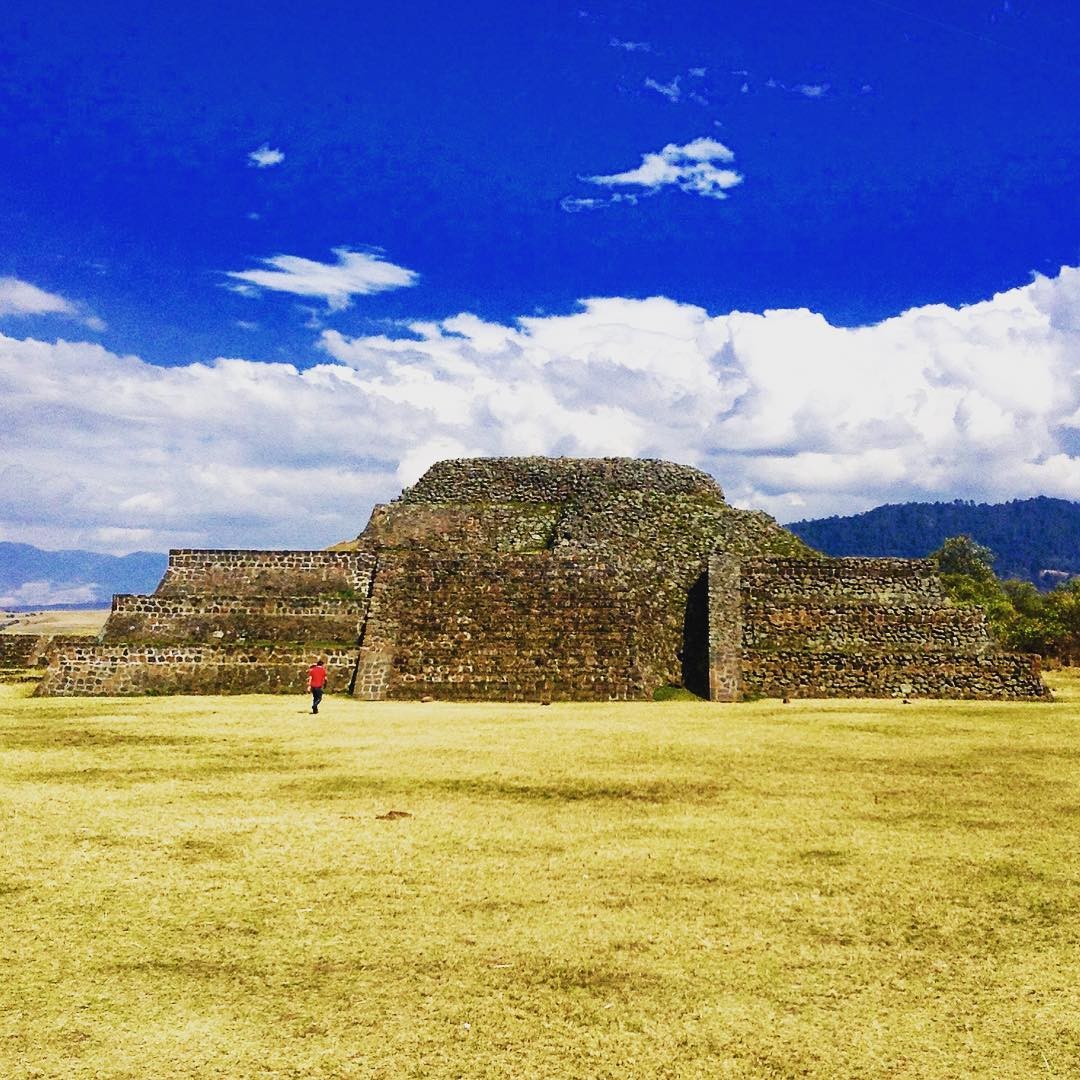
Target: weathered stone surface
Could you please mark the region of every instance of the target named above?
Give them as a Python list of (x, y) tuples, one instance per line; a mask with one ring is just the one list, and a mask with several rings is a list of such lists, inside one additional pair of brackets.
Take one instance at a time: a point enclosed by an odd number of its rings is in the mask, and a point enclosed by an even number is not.
[(515, 700), (617, 699), (642, 698), (664, 679), (656, 670), (658, 659), (652, 629), (660, 624), (664, 612), (611, 564), (561, 560), (552, 554), (438, 555), (422, 552), (401, 552), (382, 555), (365, 640), (393, 651), (390, 697), (416, 699), (429, 695), (441, 698)]
[(551, 548), (560, 508), (554, 504), (515, 502), (511, 503), (453, 504), (396, 504), (377, 506), (359, 543), (369, 548), (389, 548), (406, 547), (427, 550), (464, 551), (542, 551)]
[(117, 595), (99, 645), (82, 639), (57, 639), (46, 676), (37, 692), (46, 695), (82, 694), (303, 692), (307, 671), (317, 653), (328, 656), (333, 690), (344, 690), (355, 681), (357, 695), (374, 699), (385, 696), (390, 657), (357, 647), (364, 626), (375, 563), (372, 552), (197, 550), (173, 550), (163, 581), (153, 596)]
[(300, 596), (333, 593), (350, 596), (366, 592), (374, 561), (373, 555), (365, 551), (328, 551), (320, 550), (268, 551), (176, 549), (170, 552), (168, 568), (155, 594), (162, 596), (196, 596), (207, 594), (230, 596)]
[(52, 639), (48, 636), (29, 634), (6, 633), (0, 635), (0, 668), (31, 668), (42, 662)]
[(1046, 693), (1032, 659), (996, 653), (980, 612), (948, 603), (928, 561), (824, 559), (764, 514), (734, 509), (706, 474), (673, 463), (627, 459), (499, 458), (440, 462), (395, 502), (376, 508), (362, 535), (329, 551), (173, 551), (163, 582), (152, 597), (118, 596), (99, 646), (78, 638), (57, 643), (41, 693), (300, 692), (314, 651), (330, 655), (334, 687), (368, 698), (494, 700), (643, 699), (663, 685), (683, 685), (720, 701), (752, 694), (1027, 698)]
[(1040, 676), (1038, 658), (1014, 653), (932, 658), (922, 652), (812, 653), (744, 653), (742, 680), (744, 693), (775, 697), (885, 697), (956, 698), (1007, 700), (1042, 699), (1050, 695)]
[(710, 700), (723, 701), (737, 701), (742, 695), (743, 606), (741, 592), (741, 564), (739, 559), (717, 550), (709, 562), (707, 595), (708, 609), (709, 693)]
[[(932, 561), (859, 558), (801, 560), (788, 557), (743, 560), (738, 588), (741, 617), (740, 679), (744, 694), (797, 697), (860, 697), (907, 696), (942, 698), (1016, 699), (1040, 698), (1049, 694), (1039, 675), (1038, 658), (999, 653), (993, 646), (982, 610), (951, 605), (942, 594)], [(730, 590), (723, 599), (730, 605)]]
[(673, 495), (699, 494), (723, 500), (722, 491), (714, 479), (699, 470), (665, 461), (630, 458), (580, 459), (576, 458), (511, 457), (495, 458), (448, 459), (434, 464), (414, 486), (403, 493), (401, 502), (449, 502), (453, 503), (512, 502), (563, 503), (576, 498), (591, 499), (618, 491), (639, 491)]
[(288, 641), (313, 644), (355, 641), (362, 625), (366, 607), (366, 597), (347, 599), (336, 596), (276, 596), (158, 595), (146, 596), (121, 594), (114, 596), (112, 610), (103, 632), (103, 642), (168, 643), (206, 641), (211, 643)]
[[(251, 646), (92, 644), (85, 638), (55, 638), (49, 667), (37, 693), (49, 696), (100, 695), (118, 696), (153, 693), (231, 694), (236, 693), (301, 693), (305, 689), (308, 666), (313, 662), (313, 651), (295, 646)], [(347, 691), (360, 661), (357, 685), (361, 695), (375, 700), (384, 696), (389, 659), (377, 650), (350, 648), (323, 649), (329, 674), (328, 693)]]

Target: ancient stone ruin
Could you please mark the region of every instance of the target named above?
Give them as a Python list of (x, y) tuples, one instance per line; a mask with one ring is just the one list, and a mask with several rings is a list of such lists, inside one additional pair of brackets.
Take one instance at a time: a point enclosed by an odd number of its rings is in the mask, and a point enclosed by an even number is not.
[(631, 459), (506, 458), (441, 461), (393, 503), (376, 507), (361, 536), (325, 551), (173, 550), (164, 578), (152, 596), (117, 596), (100, 640), (56, 639), (40, 694), (302, 692), (306, 669), (316, 652), (328, 656), (332, 688), (367, 699), (556, 700), (648, 699), (663, 686), (682, 686), (717, 701), (760, 695), (801, 697), (880, 696), (1039, 698), (1047, 695), (1035, 658), (996, 651), (979, 610), (953, 606), (943, 597), (931, 562), (890, 559), (826, 559), (763, 514), (734, 509), (706, 473), (667, 462)]

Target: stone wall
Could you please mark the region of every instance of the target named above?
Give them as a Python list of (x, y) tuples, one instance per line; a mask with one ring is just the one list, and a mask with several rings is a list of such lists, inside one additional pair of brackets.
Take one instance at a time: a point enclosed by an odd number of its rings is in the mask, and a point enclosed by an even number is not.
[(453, 505), (432, 503), (396, 504), (376, 507), (362, 537), (364, 545), (379, 549), (405, 547), (452, 551), (540, 551), (552, 548), (560, 508), (555, 504), (518, 502)]
[(467, 554), (436, 556), (426, 552), (382, 553), (364, 645), (383, 646), (394, 655), (388, 697), (416, 698), (428, 695), (446, 699), (517, 700), (621, 699), (646, 697), (665, 678), (654, 670), (655, 652), (646, 638), (659, 613), (616, 566), (561, 560), (549, 554)]
[(1050, 693), (1041, 678), (1038, 657), (1019, 654), (988, 654), (980, 656), (928, 656), (925, 652), (851, 653), (744, 653), (742, 676), (743, 692), (749, 696), (826, 698), (833, 697), (885, 697), (956, 698), (1006, 700), (1045, 699)]
[(556, 548), (571, 554), (586, 552), (611, 561), (667, 563), (681, 583), (687, 584), (704, 573), (710, 553), (718, 548), (732, 555), (789, 555), (804, 560), (817, 556), (801, 540), (785, 530), (766, 514), (732, 508), (715, 495), (692, 494), (677, 496), (651, 492), (621, 491), (566, 503), (556, 525)]
[(103, 633), (104, 642), (167, 643), (203, 641), (210, 643), (289, 641), (297, 643), (346, 643), (356, 640), (363, 622), (366, 600), (344, 599), (338, 596), (242, 596), (114, 595), (112, 610)]
[[(707, 696), (709, 683), (708, 610), (705, 573), (710, 554), (718, 544), (732, 555), (767, 554), (812, 558), (815, 554), (767, 515), (728, 507), (718, 486), (702, 472), (671, 464), (620, 459), (597, 460), (493, 459), (438, 464), (399, 501), (377, 508), (356, 546), (378, 552), (378, 567), (368, 634), (392, 641), (394, 625), (409, 625), (412, 640), (406, 652), (418, 651), (426, 627), (428, 648), (441, 654), (429, 667), (439, 670), (438, 683), (454, 685), (455, 696), (551, 696), (544, 687), (567, 684), (567, 672), (583, 664), (585, 672), (573, 692), (580, 696), (650, 696), (660, 685), (686, 685)], [(605, 639), (605, 653), (622, 657), (615, 665), (624, 674), (607, 681), (596, 675), (593, 658), (569, 657), (559, 673), (536, 678), (536, 639), (529, 640), (530, 660), (523, 668), (517, 632), (529, 635), (541, 619), (553, 657), (566, 648), (574, 616), (550, 605), (552, 594), (571, 595), (603, 588), (606, 604), (619, 606), (634, 646)], [(488, 602), (501, 610), (502, 634), (486, 635), (482, 666), (485, 672), (449, 669), (474, 649), (467, 640), (448, 652), (439, 621), (462, 605)], [(417, 556), (409, 564), (423, 581), (426, 566), (455, 569), (455, 592), (441, 588), (431, 594), (398, 584), (393, 554), (407, 549)], [(515, 599), (494, 590), (489, 577), (505, 571), (507, 552), (524, 556), (514, 564)], [(392, 684), (391, 694), (410, 693), (407, 684), (423, 684), (415, 693), (433, 692), (430, 681), (410, 672)], [(609, 631), (586, 622), (573, 634), (603, 637)], [(436, 501), (483, 497), (483, 502)], [(520, 609), (525, 624), (510, 619)], [(527, 596), (534, 589), (538, 611)]]
[(989, 648), (988, 628), (983, 610), (970, 607), (936, 607), (908, 604), (886, 605), (860, 600), (846, 602), (832, 600), (827, 604), (809, 606), (792, 603), (773, 605), (757, 602), (744, 605), (744, 648), (761, 651), (846, 652), (889, 649), (915, 649), (925, 652), (949, 652), (959, 655), (979, 655)]
[(855, 557), (810, 559), (795, 557), (786, 559), (768, 558), (746, 560), (742, 568), (742, 591), (748, 604), (785, 602), (806, 605), (820, 605), (835, 600), (846, 602), (857, 600), (885, 605), (902, 605), (939, 606), (945, 604), (934, 562), (928, 559), (868, 558)]
[[(37, 693), (52, 696), (97, 695), (126, 695), (156, 693), (226, 694), (239, 693), (305, 693), (307, 671), (314, 659), (313, 651), (293, 645), (251, 646), (95, 644), (87, 638), (54, 638), (49, 667)], [(344, 692), (351, 683), (357, 663), (357, 648), (324, 649), (329, 675), (328, 692)], [(375, 686), (377, 668), (387, 669), (384, 654), (361, 651), (361, 662), (365, 662), (363, 687)]]
[(194, 596), (208, 594), (237, 597), (244, 596), (301, 596), (336, 593), (345, 597), (366, 596), (374, 564), (374, 554), (361, 550), (340, 551), (310, 550), (285, 551), (177, 549), (170, 552), (168, 568), (155, 594), (161, 596)]
[(707, 582), (708, 624), (708, 698), (718, 701), (738, 701), (742, 694), (742, 669), (743, 609), (741, 591), (741, 568), (739, 559), (718, 551), (710, 559)]
[(601, 496), (615, 490), (638, 490), (670, 495), (701, 494), (722, 498), (721, 489), (708, 474), (685, 466), (658, 460), (626, 458), (577, 459), (572, 458), (515, 457), (495, 458), (449, 459), (434, 464), (414, 486), (403, 493), (401, 502), (449, 502), (453, 503), (520, 502), (562, 503), (576, 498)]
[(954, 606), (943, 596), (933, 561), (855, 558), (816, 560), (768, 558), (744, 560), (736, 571), (716, 558), (709, 568), (717, 574), (717, 584), (711, 589), (710, 634), (717, 641), (715, 666), (730, 665), (731, 648), (722, 637), (738, 592), (740, 691), (747, 695), (802, 697), (856, 697), (909, 696), (947, 698), (1025, 699), (1046, 697), (1048, 692), (1039, 675), (1038, 658), (998, 652), (994, 647), (981, 609)]
[(168, 570), (153, 596), (117, 595), (100, 644), (84, 639), (57, 639), (39, 693), (50, 695), (164, 693), (301, 693), (316, 653), (329, 656), (333, 690), (345, 690), (355, 677), (361, 696), (383, 696), (389, 664), (385, 655), (358, 650), (376, 556), (368, 551), (255, 551), (182, 549), (171, 552)]
[(42, 662), (51, 641), (51, 637), (31, 634), (6, 633), (0, 635), (0, 668), (31, 668)]

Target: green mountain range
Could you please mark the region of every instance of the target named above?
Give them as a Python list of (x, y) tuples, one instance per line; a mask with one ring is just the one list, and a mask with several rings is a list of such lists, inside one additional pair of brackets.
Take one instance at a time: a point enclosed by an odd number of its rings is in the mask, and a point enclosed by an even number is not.
[(994, 568), (999, 577), (1027, 579), (1042, 587), (1051, 587), (1070, 576), (1080, 575), (1080, 503), (1045, 496), (999, 504), (980, 504), (968, 502), (888, 504), (860, 514), (795, 522), (785, 526), (810, 545), (829, 555), (922, 557), (936, 550), (947, 537), (966, 534), (995, 552)]

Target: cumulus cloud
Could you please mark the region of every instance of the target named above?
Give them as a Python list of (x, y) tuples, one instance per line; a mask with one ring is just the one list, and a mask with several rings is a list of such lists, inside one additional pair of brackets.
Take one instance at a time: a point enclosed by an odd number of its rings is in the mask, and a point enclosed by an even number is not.
[(619, 173), (584, 177), (588, 182), (605, 187), (636, 187), (652, 192), (668, 186), (675, 186), (684, 191), (716, 199), (725, 199), (729, 189), (741, 183), (743, 176), (729, 168), (720, 167), (734, 161), (734, 153), (726, 146), (713, 138), (701, 137), (684, 145), (668, 144), (660, 151), (643, 155), (641, 164), (636, 168)]
[(267, 168), (281, 163), (285, 157), (284, 153), (279, 149), (271, 147), (266, 143), (248, 154), (248, 166), (259, 168)]
[(95, 583), (77, 584), (58, 584), (48, 580), (36, 580), (25, 582), (17, 588), (6, 593), (0, 594), (0, 606), (11, 608), (43, 607), (61, 605), (78, 605), (108, 600), (110, 598), (99, 595), (99, 588)]
[(416, 272), (386, 261), (378, 254), (355, 251), (343, 247), (333, 249), (337, 263), (323, 263), (293, 255), (276, 255), (259, 261), (268, 269), (225, 272), (236, 283), (228, 287), (242, 295), (255, 296), (262, 289), (324, 299), (330, 311), (339, 311), (349, 307), (352, 296), (369, 294), (414, 285), (419, 278)]
[(968, 307), (924, 306), (867, 327), (839, 328), (807, 309), (718, 314), (668, 299), (588, 299), (574, 313), (498, 323), (465, 314), (435, 322), (416, 322), (396, 333), (353, 337), (326, 328), (318, 338), (325, 360), (310, 369), (232, 359), (164, 369), (84, 343), (0, 340), (0, 537), (55, 547), (77, 546), (116, 551), (190, 545), (306, 546), (326, 544), (358, 533), (373, 501), (390, 497), (440, 457), (480, 454), (644, 455), (671, 459), (707, 469), (737, 505), (762, 507), (784, 520), (861, 510), (888, 501), (970, 498), (993, 501), (1042, 494), (1080, 499), (1080, 269), (1067, 269)]
[(102, 331), (106, 329), (104, 321), (86, 309), (84, 305), (69, 300), (57, 294), (48, 292), (30, 283), (9, 276), (0, 278), (0, 316), (57, 315), (75, 320), (95, 331)]

